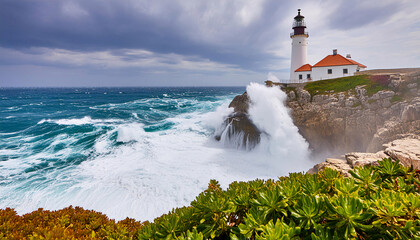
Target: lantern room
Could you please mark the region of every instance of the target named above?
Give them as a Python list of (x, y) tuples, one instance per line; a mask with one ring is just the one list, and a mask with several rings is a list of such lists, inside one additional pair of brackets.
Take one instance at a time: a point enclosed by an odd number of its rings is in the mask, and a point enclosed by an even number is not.
[(304, 30), (306, 29), (306, 25), (304, 20), (304, 16), (302, 16), (300, 12), (302, 10), (298, 9), (298, 14), (294, 19), (293, 27), (292, 27), (294, 31), (295, 32), (291, 33), (291, 37), (295, 36), (296, 35), (308, 35), (308, 33)]

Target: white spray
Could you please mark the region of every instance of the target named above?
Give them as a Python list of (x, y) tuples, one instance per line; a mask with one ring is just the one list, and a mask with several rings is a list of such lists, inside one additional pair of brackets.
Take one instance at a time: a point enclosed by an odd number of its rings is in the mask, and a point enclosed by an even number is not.
[[(153, 132), (145, 132), (142, 124), (133, 119), (117, 121), (107, 119), (93, 120), (87, 117), (80, 119), (44, 120), (52, 123), (67, 126), (82, 124), (90, 124), (100, 131), (107, 125), (106, 133), (95, 139), (94, 148), (85, 151), (92, 151), (91, 157), (78, 165), (72, 165), (67, 168), (45, 173), (42, 177), (47, 179), (48, 184), (25, 181), (21, 183), (0, 186), (0, 208), (13, 207), (21, 214), (35, 210), (40, 207), (54, 210), (72, 205), (103, 212), (111, 218), (120, 219), (131, 217), (142, 221), (149, 220), (168, 212), (173, 208), (187, 205), (202, 191), (206, 188), (210, 179), (217, 179), (225, 189), (233, 181), (247, 181), (257, 178), (266, 179), (286, 175), (292, 171), (305, 171), (312, 166), (308, 158), (308, 146), (293, 123), (284, 104), (285, 94), (276, 88), (270, 88), (257, 84), (250, 84), (247, 89), (251, 102), (249, 110), (250, 118), (261, 131), (268, 133), (262, 135), (260, 144), (251, 151), (245, 151), (234, 148), (227, 148), (213, 138), (212, 134), (233, 110), (226, 107), (232, 99), (226, 99), (219, 102), (222, 106), (212, 113), (204, 113), (199, 111), (182, 114), (164, 120), (174, 125), (170, 129)], [(18, 171), (14, 168), (22, 168), (29, 160), (25, 158), (2, 162), (3, 174)], [(203, 101), (204, 106), (215, 103)], [(21, 164), (7, 166), (8, 162)]]
[(309, 155), (308, 144), (302, 136), (298, 133), (298, 128), (294, 125), (288, 109), (285, 105), (286, 94), (277, 87), (268, 87), (255, 83), (251, 83), (247, 88), (247, 92), (251, 101), (249, 112), (250, 118), (260, 131), (263, 132), (261, 142), (259, 146), (259, 151), (265, 151), (276, 157), (279, 161), (278, 166), (289, 171), (301, 171), (309, 168), (314, 164), (309, 161)]
[(276, 74), (275, 76), (272, 72), (269, 72), (267, 76), (267, 80), (270, 81), (275, 82), (279, 82), (281, 81), (277, 78)]

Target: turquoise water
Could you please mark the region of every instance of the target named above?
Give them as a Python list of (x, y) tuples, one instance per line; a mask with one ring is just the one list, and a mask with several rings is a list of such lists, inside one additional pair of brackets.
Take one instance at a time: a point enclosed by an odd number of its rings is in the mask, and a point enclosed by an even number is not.
[[(79, 164), (95, 154), (94, 146), (96, 141), (105, 135), (117, 125), (127, 123), (141, 123), (145, 132), (163, 132), (171, 128), (176, 124), (168, 119), (179, 115), (194, 112), (200, 113), (212, 111), (225, 100), (230, 99), (236, 94), (243, 92), (245, 88), (153, 88), (89, 89), (8, 89), (0, 91), (0, 161), (6, 162), (15, 159), (33, 158), (34, 156), (39, 155), (33, 163), (27, 163), (27, 167), (13, 174), (14, 176), (32, 172), (52, 171), (75, 164)], [(117, 133), (115, 132), (109, 137), (115, 147), (122, 143), (117, 141)], [(3, 169), (0, 180), (11, 179), (6, 170)]]
[(259, 85), (249, 89), (254, 104), (250, 111), (251, 117), (260, 128), (270, 133), (262, 139), (261, 147), (249, 152), (230, 147), (228, 141), (217, 142), (212, 135), (217, 131), (224, 131), (223, 120), (233, 111), (227, 107), (233, 97), (244, 92), (246, 87), (180, 88), (124, 88), (12, 89), (0, 89), (0, 208), (11, 207), (16, 209), (20, 214), (30, 212), (40, 207), (54, 210), (72, 205), (100, 211), (115, 219), (130, 217), (140, 220), (150, 220), (177, 207), (188, 205), (207, 185), (210, 179), (218, 179), (224, 188), (232, 181), (249, 180), (257, 178), (271, 178), (286, 174), (291, 167), (281, 163), (290, 163), (294, 158), (303, 160), (307, 147), (292, 122), (283, 104), (284, 96), (279, 90), (269, 89)]

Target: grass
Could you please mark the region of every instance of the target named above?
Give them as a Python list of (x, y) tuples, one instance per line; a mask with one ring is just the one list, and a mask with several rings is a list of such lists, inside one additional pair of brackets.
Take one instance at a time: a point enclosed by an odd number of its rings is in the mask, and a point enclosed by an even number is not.
[(390, 101), (391, 103), (398, 102), (402, 101), (403, 99), (403, 97), (398, 95), (394, 95), (391, 99)]
[(287, 94), (291, 92), (292, 90), (295, 94), (296, 97), (297, 95), (296, 88), (294, 87), (285, 87), (284, 89)]
[(308, 83), (304, 88), (306, 90), (313, 96), (319, 94), (326, 94), (332, 92), (345, 92), (353, 89), (357, 86), (366, 85), (365, 89), (367, 90), (367, 94), (370, 96), (379, 91), (383, 90), (388, 89), (386, 82), (381, 81), (377, 81), (373, 76), (365, 75), (355, 75), (357, 76), (352, 76), (333, 79), (317, 81)]
[(296, 91), (296, 88), (294, 87), (286, 87), (283, 89), (287, 92), (285, 93), (289, 93), (291, 91)]
[(371, 104), (377, 101), (378, 100), (373, 99), (369, 99), (368, 102), (370, 104)]

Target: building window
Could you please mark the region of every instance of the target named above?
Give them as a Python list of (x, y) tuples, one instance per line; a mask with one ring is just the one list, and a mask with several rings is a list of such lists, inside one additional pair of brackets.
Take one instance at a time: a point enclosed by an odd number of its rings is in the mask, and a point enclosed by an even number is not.
[(332, 74), (332, 69), (328, 69), (327, 72), (328, 70), (328, 74)]
[(348, 74), (348, 69), (346, 68), (344, 69), (343, 70), (343, 74)]
[(307, 79), (311, 79), (311, 75), (309, 74), (307, 74)]
[(302, 78), (302, 74), (299, 74), (299, 80), (303, 79)]

